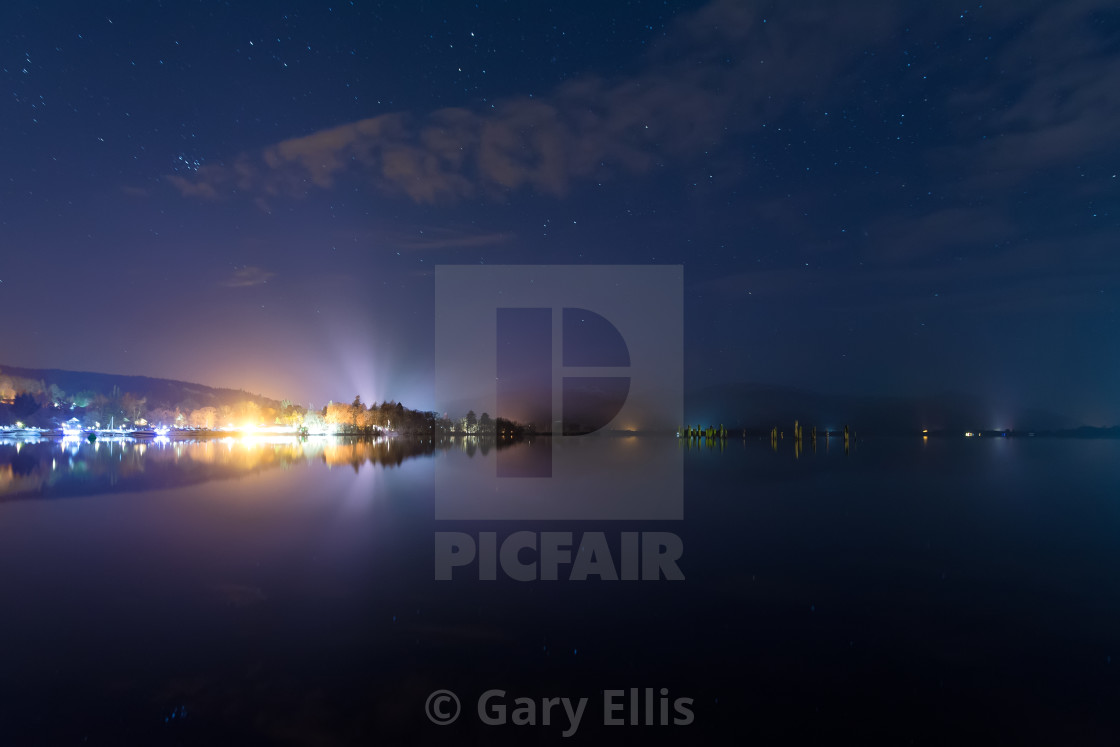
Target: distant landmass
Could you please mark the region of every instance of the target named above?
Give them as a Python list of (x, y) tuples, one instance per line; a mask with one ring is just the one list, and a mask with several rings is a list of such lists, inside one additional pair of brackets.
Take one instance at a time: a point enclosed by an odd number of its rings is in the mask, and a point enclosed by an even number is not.
[(454, 420), (438, 413), (410, 409), (396, 401), (364, 404), (358, 395), (351, 401), (330, 402), (318, 410), (248, 392), (175, 380), (138, 376), (0, 366), (0, 426), (60, 430), (79, 428), (86, 430), (152, 428), (241, 431), (278, 427), (283, 431), (308, 434), (323, 433), (375, 436), (386, 433), (416, 436), (474, 435), (485, 438), (519, 439), (526, 431), (525, 425), (470, 410)]
[(899, 397), (893, 396), (823, 394), (801, 389), (761, 384), (734, 384), (702, 389), (686, 397), (686, 412), (705, 419), (704, 425), (723, 423), (728, 428), (769, 429), (774, 426), (788, 429), (796, 418), (806, 427), (839, 429), (846, 423), (861, 434), (872, 435), (911, 434), (923, 430), (957, 433), (1011, 429), (1016, 431), (1055, 432), (1081, 428), (1083, 424), (1063, 415), (1034, 408), (1026, 408), (1001, 414), (1001, 422), (992, 422), (991, 407), (976, 396), (951, 392), (928, 396)]
[[(947, 433), (1012, 429), (1018, 432), (1089, 437), (1117, 437), (1120, 428), (1089, 428), (1067, 416), (1032, 407), (1001, 414), (1002, 422), (992, 422), (991, 407), (976, 396), (954, 393), (910, 397), (824, 394), (803, 389), (763, 384), (733, 384), (697, 390), (686, 395), (686, 424), (699, 427), (723, 425), (729, 430), (769, 431), (774, 425), (785, 431), (798, 419), (804, 427), (840, 429), (846, 424), (861, 435), (911, 434), (924, 430)], [(106, 416), (111, 412), (153, 415), (164, 422), (172, 422), (181, 413), (189, 423), (190, 415), (217, 410), (219, 423), (230, 413), (263, 412), (270, 419), (300, 410), (297, 405), (244, 391), (160, 378), (50, 369), (37, 369), (0, 365), (0, 410), (9, 410), (7, 419), (27, 418), (15, 400), (19, 394), (30, 392), (43, 411), (39, 415), (56, 417), (71, 406)]]
[(235, 406), (246, 401), (251, 401), (262, 407), (281, 408), (281, 401), (240, 390), (212, 387), (195, 383), (150, 377), (47, 369), (37, 369), (0, 365), (0, 399), (4, 399), (5, 389), (17, 393), (27, 390), (19, 388), (18, 380), (40, 383), (46, 392), (52, 387), (72, 397), (81, 393), (109, 393), (116, 389), (168, 407), (185, 404), (193, 409), (203, 407)]

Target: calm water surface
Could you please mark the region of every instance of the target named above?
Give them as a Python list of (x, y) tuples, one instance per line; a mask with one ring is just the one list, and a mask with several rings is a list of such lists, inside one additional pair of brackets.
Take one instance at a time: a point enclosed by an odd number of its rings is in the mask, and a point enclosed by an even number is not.
[[(836, 441), (796, 456), (790, 446), (739, 440), (685, 449), (684, 522), (435, 522), (433, 508), (434, 460), (457, 460), (465, 470), (492, 471), (496, 450), (482, 446), (288, 440), (185, 442), (0, 442), (0, 744), (264, 744), (595, 743), (606, 739), (665, 744), (944, 743), (1112, 745), (1120, 733), (1120, 441), (993, 439), (858, 442), (848, 455)], [(683, 582), (481, 582), (466, 573), (450, 582), (433, 582), (433, 532), (522, 531), (673, 531), (684, 539)], [(493, 688), (531, 697), (592, 698), (575, 740), (561, 738), (561, 727), (485, 727), (473, 712), (480, 692)], [(652, 687), (694, 699), (695, 723), (686, 727), (602, 727), (601, 690)], [(428, 694), (443, 687), (461, 695), (464, 714), (452, 727), (433, 727), (422, 710)], [(649, 438), (628, 445), (652, 463), (679, 454), (678, 441)]]

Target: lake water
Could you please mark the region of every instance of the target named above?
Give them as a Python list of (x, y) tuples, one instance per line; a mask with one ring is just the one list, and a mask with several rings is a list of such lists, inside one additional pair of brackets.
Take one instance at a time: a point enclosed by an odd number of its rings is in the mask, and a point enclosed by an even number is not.
[[(0, 744), (293, 745), (630, 742), (668, 744), (1116, 744), (1120, 726), (1120, 442), (1046, 439), (866, 440), (846, 452), (838, 440), (795, 455), (791, 442), (733, 440), (685, 448), (674, 439), (627, 439), (626, 449), (652, 464), (684, 460), (683, 521), (435, 521), (435, 466), (443, 459), (467, 480), (493, 472), (498, 450), (478, 445), (234, 439), (199, 442), (0, 442)], [(606, 532), (614, 549), (622, 532), (663, 531), (681, 537), (683, 581), (479, 581), (477, 568), (438, 583), (432, 574), (435, 531), (496, 532), (499, 539), (521, 531)], [(500, 727), (481, 723), (475, 704), (488, 689), (504, 689), (510, 712), (517, 696), (590, 698), (574, 740), (560, 736), (569, 721), (559, 705), (546, 725)], [(444, 688), (458, 694), (463, 710), (455, 724), (435, 727), (424, 712), (430, 693)], [(620, 717), (637, 713), (638, 726), (603, 726), (603, 692), (622, 689)], [(670, 726), (643, 725), (649, 687), (657, 723), (660, 698), (667, 698)], [(690, 697), (693, 723), (673, 726), (673, 702)]]

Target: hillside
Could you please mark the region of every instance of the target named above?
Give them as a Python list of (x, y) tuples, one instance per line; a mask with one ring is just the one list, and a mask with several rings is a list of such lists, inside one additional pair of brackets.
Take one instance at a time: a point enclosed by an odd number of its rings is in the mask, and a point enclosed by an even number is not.
[[(137, 376), (0, 366), (0, 426), (18, 425), (42, 428), (58, 428), (74, 418), (85, 428), (121, 427), (146, 425), (210, 430), (216, 428), (247, 429), (277, 426), (293, 429), (304, 428), (313, 433), (324, 432), (366, 435), (384, 431), (405, 434), (430, 434), (438, 426), (449, 433), (455, 424), (437, 419), (436, 414), (412, 410), (395, 401), (366, 405), (357, 397), (351, 402), (332, 402), (319, 411), (308, 411), (298, 405), (239, 390), (212, 387), (183, 381)], [(498, 420), (495, 426), (518, 433), (518, 424)]]
[(19, 380), (38, 383), (40, 391), (49, 391), (53, 385), (69, 402), (78, 394), (99, 394), (110, 396), (114, 389), (146, 399), (151, 406), (188, 409), (207, 407), (235, 406), (246, 401), (251, 401), (262, 407), (281, 408), (281, 402), (264, 396), (227, 388), (217, 388), (194, 383), (149, 377), (46, 369), (34, 369), (0, 365), (0, 399), (5, 399), (5, 391), (37, 391), (12, 385)]

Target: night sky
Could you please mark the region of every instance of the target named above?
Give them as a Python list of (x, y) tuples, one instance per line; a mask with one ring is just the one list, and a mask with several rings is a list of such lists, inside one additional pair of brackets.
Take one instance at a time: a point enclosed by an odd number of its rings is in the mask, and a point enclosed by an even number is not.
[(1113, 1), (967, 3), (749, 2), (413, 3), (15, 2), (0, 7), (0, 364), (160, 376), (238, 388), (322, 406), (328, 399), (400, 400), (418, 409), (432, 405), (434, 265), (486, 263), (679, 263), (685, 266), (687, 386), (757, 381), (839, 393), (930, 394), (951, 390), (980, 395), (995, 407), (1043, 406), (1095, 425), (1120, 423), (1120, 10)]

